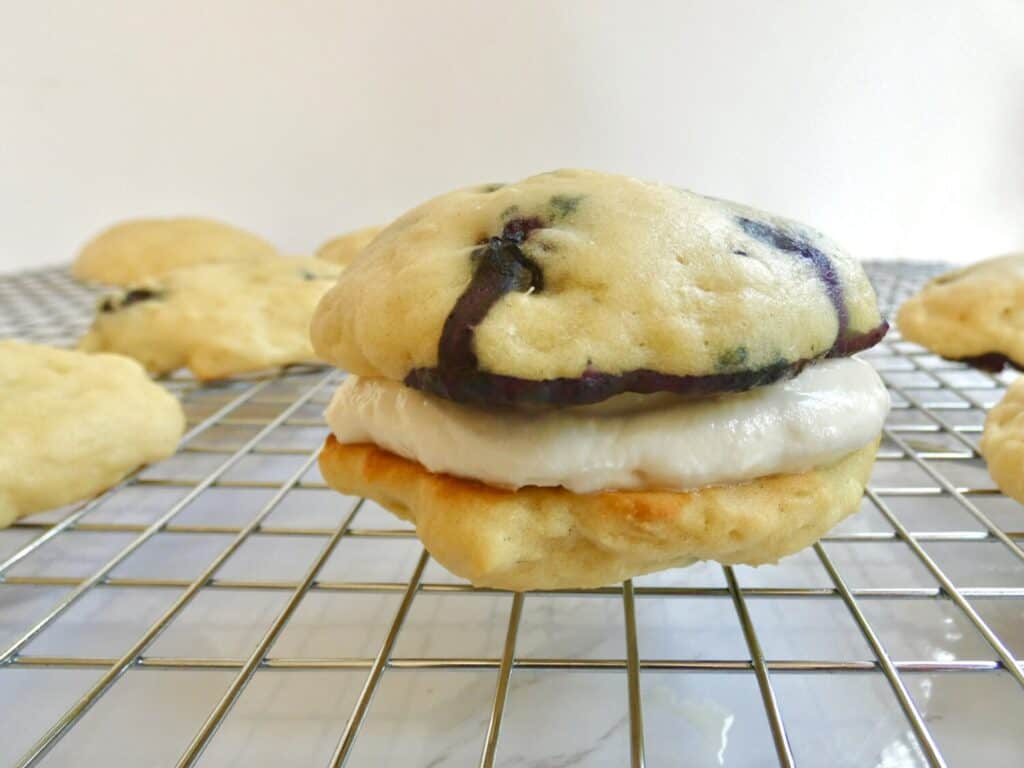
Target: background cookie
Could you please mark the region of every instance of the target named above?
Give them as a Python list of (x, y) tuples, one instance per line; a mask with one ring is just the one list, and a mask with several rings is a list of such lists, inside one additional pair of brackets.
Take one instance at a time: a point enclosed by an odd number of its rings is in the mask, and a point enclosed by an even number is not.
[(208, 264), (176, 270), (121, 293), (102, 299), (94, 323), (79, 345), (86, 351), (112, 351), (131, 356), (155, 373), (167, 373), (187, 365), (199, 379), (213, 379), (290, 364), (318, 362), (309, 341), (309, 322), (317, 302), (333, 283), (341, 267), (314, 259), (276, 258), (256, 263)]
[(0, 442), (0, 529), (22, 516), (92, 496), (116, 483), (136, 467), (173, 455), (186, 423), (178, 399), (150, 380), (138, 363), (118, 355), (92, 355), (11, 341), (0, 341), (0, 422), (3, 438)]
[(903, 304), (898, 311), (898, 326), (904, 338), (919, 344), (949, 359), (966, 360), (982, 367), (999, 370), (1007, 360), (1017, 368), (1024, 369), (1024, 252), (987, 260), (934, 278), (921, 291)]
[(508, 185), (490, 184), (445, 194), (407, 213), (384, 230), (367, 248), (368, 258), (357, 259), (322, 302), (311, 328), (315, 347), (323, 358), (356, 374), (400, 380), (443, 395), (428, 382), (438, 377), (444, 328), (450, 315), (470, 333), (452, 342), (467, 369), (534, 381), (642, 371), (684, 376), (749, 371), (829, 354), (881, 326), (874, 294), (860, 265), (823, 236), (801, 225), (739, 205), (632, 178), (586, 171), (557, 171)]
[(769, 476), (745, 483), (686, 492), (616, 491), (578, 495), (561, 488), (524, 488), (514, 492), (447, 475), (429, 473), (420, 465), (368, 444), (340, 444), (331, 436), (320, 455), (320, 469), (327, 483), (340, 492), (369, 497), (416, 525), (418, 536), (440, 564), (478, 585), (512, 590), (598, 587), (636, 575), (707, 559), (729, 564), (768, 564), (811, 544), (842, 519), (858, 509), (878, 445), (877, 440), (830, 465), (797, 474)]
[(1003, 399), (988, 412), (980, 445), (980, 449), (988, 464), (990, 474), (1004, 493), (1024, 504), (1024, 378), (1019, 378), (1009, 388)]
[(333, 238), (319, 247), (315, 254), (316, 258), (347, 266), (383, 229), (381, 226), (371, 226)]
[(225, 223), (203, 218), (183, 217), (164, 219), (141, 219), (122, 222), (104, 231), (84, 246), (72, 268), (73, 274), (82, 279), (118, 285), (128, 285), (163, 274), (173, 269), (194, 264), (259, 260), (276, 255), (276, 249), (260, 237)]

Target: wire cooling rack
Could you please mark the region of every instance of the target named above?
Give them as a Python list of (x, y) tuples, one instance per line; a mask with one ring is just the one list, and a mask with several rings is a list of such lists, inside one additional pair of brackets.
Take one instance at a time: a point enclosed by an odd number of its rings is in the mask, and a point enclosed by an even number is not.
[[(1024, 509), (997, 492), (976, 450), (986, 408), (1000, 398), (1011, 375), (990, 376), (934, 357), (894, 334), (867, 355), (892, 388), (893, 408), (863, 509), (815, 546), (768, 568), (729, 568), (706, 562), (596, 591), (517, 594), (474, 588), (432, 563), (408, 527), (373, 504), (327, 490), (314, 463), (325, 430), (320, 413), (341, 374), (308, 367), (204, 388), (185, 377), (165, 382), (183, 401), (191, 426), (178, 453), (88, 502), (23, 520), (0, 534), (0, 765), (66, 766), (598, 766), (1021, 766), (1024, 754)], [(0, 277), (0, 335), (70, 345), (90, 319), (93, 296), (63, 270)], [(937, 267), (873, 264), (870, 270), (883, 304), (890, 310)]]

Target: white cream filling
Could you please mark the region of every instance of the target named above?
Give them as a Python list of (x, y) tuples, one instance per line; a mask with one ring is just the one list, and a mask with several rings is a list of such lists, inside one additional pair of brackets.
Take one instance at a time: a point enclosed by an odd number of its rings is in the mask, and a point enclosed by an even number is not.
[(794, 473), (830, 463), (876, 439), (889, 409), (888, 391), (873, 368), (866, 362), (849, 357), (812, 365), (793, 379), (743, 393), (697, 400), (660, 396), (649, 399), (623, 396), (620, 407), (572, 408), (541, 412), (494, 412), (458, 405), (385, 379), (348, 376), (334, 396), (324, 416), (340, 443), (370, 442), (420, 464), (432, 472), (456, 475), (503, 487), (561, 486), (579, 494), (609, 489), (693, 489), (709, 485), (733, 483), (777, 473)]

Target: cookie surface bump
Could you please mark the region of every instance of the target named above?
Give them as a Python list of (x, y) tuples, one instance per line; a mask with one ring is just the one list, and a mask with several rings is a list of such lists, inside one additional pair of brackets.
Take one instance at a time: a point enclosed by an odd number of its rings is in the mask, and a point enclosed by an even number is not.
[(1019, 378), (1009, 388), (1003, 399), (991, 409), (987, 416), (979, 449), (987, 461), (990, 473), (1000, 489), (1009, 496), (1024, 504), (1024, 378)]
[(195, 217), (131, 220), (117, 224), (98, 235), (83, 248), (72, 268), (73, 274), (81, 279), (117, 285), (130, 285), (181, 267), (207, 263), (256, 261), (276, 256), (276, 249), (260, 237), (223, 222)]
[(557, 171), (514, 184), (473, 187), (443, 195), (407, 213), (380, 233), (321, 302), (312, 325), (313, 344), (322, 358), (359, 375), (391, 378), (457, 401), (499, 405), (552, 402), (560, 405), (600, 401), (619, 392), (682, 391), (690, 387), (700, 395), (744, 389), (791, 375), (811, 359), (850, 352), (876, 341), (884, 330), (871, 286), (858, 261), (808, 227), (746, 207), (631, 178), (587, 171)]
[(10, 524), (18, 517), (88, 498), (112, 486), (137, 467), (173, 455), (184, 429), (186, 419), (176, 398), (149, 379), (142, 367), (132, 360), (116, 355), (92, 355), (11, 341), (0, 341), (0, 490), (0, 529)]
[(518, 590), (598, 587), (645, 573), (708, 559), (729, 564), (769, 564), (812, 543), (842, 519), (858, 509), (877, 449), (877, 440), (831, 464), (802, 473), (764, 477), (751, 482), (682, 492), (622, 491), (576, 494), (561, 488), (533, 487), (512, 491), (433, 472), (370, 444), (341, 444), (329, 436), (320, 457), (321, 473), (329, 485), (342, 493), (367, 496), (416, 525), (418, 537), (441, 564), (479, 586)]
[(315, 253), (315, 258), (343, 265), (349, 265), (357, 254), (363, 250), (376, 236), (384, 228), (379, 226), (372, 226), (344, 234), (328, 241), (319, 247)]
[(1019, 369), (1024, 369), (1024, 253), (1016, 253), (984, 261), (939, 276), (928, 282), (923, 289), (900, 307), (897, 318), (899, 329), (905, 339), (919, 344), (946, 358), (973, 362), (982, 367), (999, 370), (1007, 361)]
[(277, 258), (257, 263), (208, 264), (180, 269), (101, 300), (94, 323), (79, 345), (83, 350), (116, 352), (136, 358), (153, 373), (166, 373), (188, 366), (199, 379), (216, 379), (290, 364), (318, 362), (309, 340), (309, 323), (315, 306), (334, 281), (341, 267), (314, 259)]

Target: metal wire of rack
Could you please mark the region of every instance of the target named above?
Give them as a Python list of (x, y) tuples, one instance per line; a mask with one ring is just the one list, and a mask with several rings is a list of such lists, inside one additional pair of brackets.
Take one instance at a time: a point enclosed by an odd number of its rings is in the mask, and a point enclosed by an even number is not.
[[(997, 492), (976, 450), (985, 409), (1000, 398), (1013, 374), (991, 376), (932, 356), (894, 334), (865, 356), (880, 370), (892, 393), (893, 409), (863, 509), (813, 547), (774, 566), (755, 569), (702, 564), (591, 591), (517, 594), (474, 588), (433, 563), (408, 528), (372, 503), (326, 490), (314, 461), (325, 431), (320, 412), (341, 373), (307, 367), (202, 388), (185, 376), (165, 381), (185, 405), (191, 426), (176, 456), (143, 470), (94, 500), (18, 521), (0, 538), (0, 765), (644, 766), (680, 765), (887, 766), (1020, 765), (1024, 751), (1024, 509)], [(0, 277), (0, 335), (59, 345), (71, 344), (90, 319), (93, 293), (59, 269)], [(890, 310), (938, 266), (870, 264), (883, 306)]]

